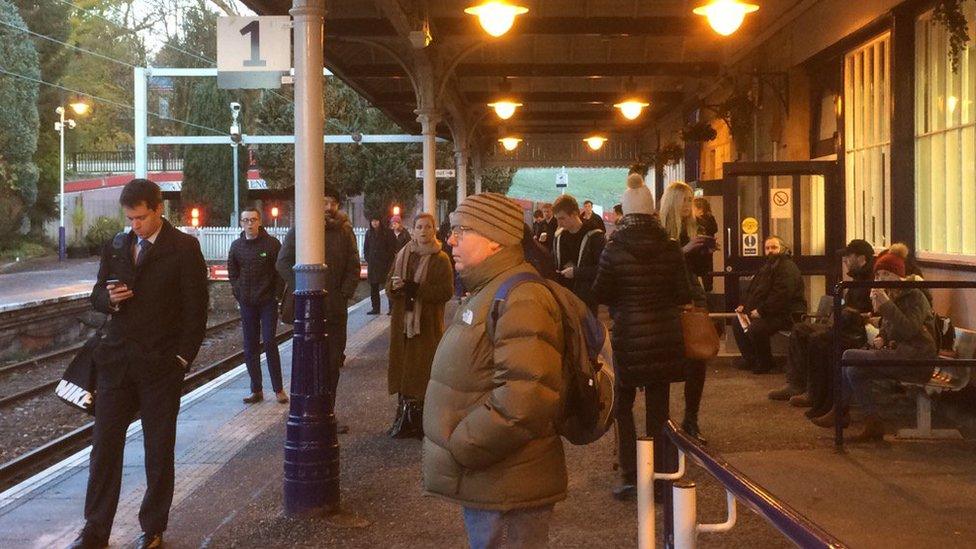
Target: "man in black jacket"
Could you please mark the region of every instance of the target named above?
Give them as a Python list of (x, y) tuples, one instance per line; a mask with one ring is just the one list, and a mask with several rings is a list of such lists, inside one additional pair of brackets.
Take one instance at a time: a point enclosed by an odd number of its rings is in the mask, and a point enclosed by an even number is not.
[(592, 289), (598, 270), (600, 257), (606, 244), (603, 230), (591, 228), (587, 229), (584, 225), (576, 199), (570, 195), (561, 195), (553, 205), (554, 216), (560, 228), (556, 233), (553, 246), (554, 267), (557, 272), (556, 280), (569, 289), (587, 305), (593, 313), (597, 315), (598, 303)]
[(763, 245), (767, 260), (750, 282), (746, 300), (735, 311), (747, 316), (750, 325), (744, 329), (740, 322), (733, 322), (733, 331), (747, 368), (758, 374), (767, 373), (772, 370), (774, 365), (770, 347), (770, 337), (777, 332), (791, 327), (795, 317), (806, 312), (806, 305), (802, 275), (790, 256), (789, 250), (778, 236), (769, 236)]
[(164, 218), (161, 191), (154, 182), (136, 178), (124, 186), (119, 200), (133, 230), (118, 234), (104, 248), (91, 300), (96, 310), (110, 315), (103, 339), (94, 352), (97, 375), (95, 417), (89, 479), (84, 512), (87, 524), (70, 548), (107, 547), (120, 493), (125, 437), (130, 421), (140, 412), (144, 437), (147, 490), (138, 516), (144, 533), (136, 546), (143, 548), (161, 547), (174, 489), (174, 454), (177, 417), (184, 374), (197, 353), (205, 335), (208, 302), (206, 266), (197, 240), (177, 230)]
[(280, 358), (276, 341), (278, 318), (278, 306), (277, 297), (282, 284), (275, 267), (281, 244), (263, 228), (261, 214), (256, 208), (248, 207), (241, 211), (240, 223), (243, 230), (240, 237), (231, 244), (227, 261), (228, 276), (241, 312), (245, 361), (250, 379), (251, 395), (242, 399), (249, 404), (263, 401), (263, 389), (260, 359), (262, 344), (266, 355), (272, 387), (279, 403), (288, 403), (288, 397), (283, 388)]
[[(806, 321), (795, 322), (791, 329), (785, 386), (767, 394), (771, 400), (789, 400), (792, 405), (799, 407), (807, 407), (822, 399), (830, 362), (827, 358), (833, 353), (832, 320), (828, 322), (813, 323)], [(872, 312), (869, 289), (854, 288), (847, 291), (843, 311), (843, 333), (842, 345), (844, 349), (861, 347), (866, 341), (863, 314)], [(854, 239), (839, 254), (843, 254), (843, 261), (849, 277), (856, 281), (873, 281), (874, 249), (866, 240)]]
[[(359, 282), (360, 268), (360, 260), (355, 235), (347, 215), (339, 209), (340, 200), (328, 190), (325, 199), (325, 260), (327, 265), (325, 287), (327, 293), (325, 311), (325, 328), (329, 337), (328, 352), (333, 377), (329, 380), (334, 396), (339, 377), (339, 369), (344, 364), (347, 335), (348, 302), (354, 295)], [(293, 271), (296, 257), (295, 240), (295, 231), (293, 227), (286, 235), (277, 261), (276, 268), (291, 290), (286, 292), (285, 299), (293, 302), (294, 298), (295, 279)], [(349, 427), (342, 425), (339, 432), (347, 431)], [(294, 319), (285, 319), (290, 322)]]

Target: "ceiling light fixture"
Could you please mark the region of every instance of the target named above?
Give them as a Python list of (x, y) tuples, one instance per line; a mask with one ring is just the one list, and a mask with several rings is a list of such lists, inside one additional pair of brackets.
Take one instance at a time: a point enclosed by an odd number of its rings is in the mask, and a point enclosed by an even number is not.
[(629, 99), (622, 102), (615, 104), (614, 107), (620, 109), (623, 116), (629, 120), (633, 120), (639, 117), (644, 107), (648, 107), (649, 103), (636, 99)]
[(602, 148), (602, 147), (607, 140), (607, 138), (602, 136), (591, 136), (582, 140), (588, 145), (591, 150), (596, 151)]
[(760, 6), (738, 0), (710, 0), (708, 3), (693, 9), (694, 14), (706, 17), (711, 27), (718, 33), (724, 36), (729, 36), (739, 29), (743, 22), (746, 14), (756, 12)]
[(503, 146), (507, 151), (514, 151), (522, 140), (522, 139), (514, 137), (503, 137), (498, 140)]
[(465, 13), (477, 16), (480, 24), (487, 33), (494, 37), (500, 37), (510, 30), (514, 23), (516, 16), (525, 14), (529, 11), (526, 7), (510, 4), (506, 2), (497, 0), (492, 0), (476, 6), (472, 6), (465, 9)]
[(488, 106), (493, 108), (498, 117), (503, 120), (507, 120), (513, 116), (517, 108), (523, 106), (523, 104), (509, 100), (501, 99), (488, 104)]

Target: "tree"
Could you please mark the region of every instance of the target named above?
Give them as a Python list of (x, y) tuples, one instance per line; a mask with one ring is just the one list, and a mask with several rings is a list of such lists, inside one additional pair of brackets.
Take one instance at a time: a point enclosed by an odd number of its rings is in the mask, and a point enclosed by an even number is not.
[[(17, 233), (24, 234), (29, 227), (26, 212), (35, 202), (37, 195), (38, 170), (33, 158), (36, 151), (39, 120), (37, 110), (38, 84), (12, 75), (0, 73), (0, 242), (12, 240)], [(32, 41), (23, 39), (22, 32), (8, 26), (25, 27), (24, 22), (15, 6), (7, 0), (0, 0), (0, 21), (7, 25), (0, 25), (0, 57), (3, 61), (3, 70), (29, 78), (40, 79), (40, 66), (37, 52)]]
[[(40, 128), (34, 160), (39, 172), (37, 187), (37, 199), (28, 212), (34, 229), (39, 229), (43, 221), (57, 214), (56, 198), (59, 192), (59, 139), (57, 133), (52, 130), (57, 119), (56, 109), (63, 101), (63, 91), (53, 87), (40, 87), (37, 103)], [(71, 32), (69, 16), (71, 7), (67, 4), (53, 1), (27, 0), (15, 0), (18, 9), (29, 30), (61, 42), (67, 42)], [(49, 82), (58, 82), (62, 77), (70, 59), (67, 48), (60, 43), (34, 37), (32, 41), (38, 53), (41, 78)], [(22, 39), (30, 36), (24, 33)]]
[[(220, 145), (199, 145), (183, 147), (183, 169), (182, 202), (202, 208), (202, 214), (209, 225), (223, 225), (228, 222), (234, 210), (233, 199), (233, 152), (231, 147)], [(228, 125), (230, 118), (229, 104), (234, 101), (243, 103), (242, 98), (228, 91), (218, 89), (215, 80), (211, 79), (198, 84), (191, 98), (188, 117), (193, 124), (209, 128), (222, 128)], [(239, 177), (239, 199), (244, 201), (247, 191), (247, 151), (241, 146), (237, 168)], [(189, 127), (187, 135), (213, 135), (213, 132), (196, 127)]]

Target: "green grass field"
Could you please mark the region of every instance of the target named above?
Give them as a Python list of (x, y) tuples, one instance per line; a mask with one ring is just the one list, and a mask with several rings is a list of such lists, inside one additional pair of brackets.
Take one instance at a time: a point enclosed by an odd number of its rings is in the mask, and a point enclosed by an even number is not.
[[(619, 201), (626, 186), (627, 168), (567, 168), (569, 184), (565, 192), (572, 195), (581, 203), (588, 199), (608, 210)], [(560, 193), (555, 187), (555, 176), (562, 168), (524, 168), (517, 171), (508, 193), (510, 197), (534, 201), (553, 201)]]

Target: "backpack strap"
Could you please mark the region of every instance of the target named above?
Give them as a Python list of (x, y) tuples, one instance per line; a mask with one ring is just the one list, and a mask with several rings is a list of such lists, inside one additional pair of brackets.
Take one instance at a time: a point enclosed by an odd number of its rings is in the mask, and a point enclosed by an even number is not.
[(560, 243), (561, 237), (563, 233), (563, 229), (561, 227), (556, 230), (554, 234), (553, 249), (553, 253), (555, 265), (557, 271), (562, 268), (561, 261), (560, 247)]
[(500, 310), (502, 303), (506, 301), (513, 290), (524, 283), (537, 282), (544, 285), (544, 280), (537, 274), (533, 272), (524, 272), (513, 275), (504, 281), (497, 289), (493, 297), (490, 310), (490, 321), (488, 328), (491, 337), (494, 338), (494, 329), (500, 314)]
[(603, 233), (603, 231), (599, 229), (592, 229), (586, 233), (581, 241), (578, 258), (576, 264), (577, 268), (581, 265), (584, 254), (589, 238), (597, 233)]

